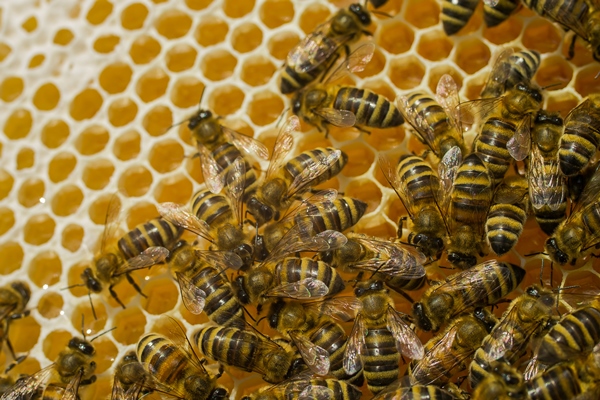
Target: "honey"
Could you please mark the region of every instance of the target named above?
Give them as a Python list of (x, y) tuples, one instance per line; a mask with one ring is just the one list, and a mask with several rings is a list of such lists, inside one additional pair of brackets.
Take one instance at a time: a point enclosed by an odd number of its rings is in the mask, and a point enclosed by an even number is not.
[(33, 149), (29, 148), (23, 148), (18, 152), (16, 160), (16, 169), (19, 170), (27, 169), (33, 167), (35, 160), (35, 153)]
[(167, 140), (156, 143), (150, 151), (149, 158), (150, 165), (154, 168), (154, 170), (160, 173), (166, 173), (177, 169), (183, 160), (184, 155), (184, 151), (179, 142), (168, 138)]
[(44, 213), (42, 214), (37, 214), (30, 217), (25, 223), (23, 229), (23, 240), (27, 243), (38, 246), (46, 243), (53, 237), (56, 224), (55, 220), (49, 215)]
[(69, 152), (64, 152), (60, 151), (50, 161), (48, 167), (48, 175), (51, 181), (55, 183), (62, 182), (68, 178), (75, 167), (77, 163), (77, 159), (75, 155)]
[(146, 115), (144, 115), (143, 119), (142, 124), (148, 134), (152, 136), (160, 136), (166, 134), (171, 126), (173, 122), (171, 111), (168, 107), (159, 105), (150, 109)]
[(161, 46), (159, 42), (154, 38), (148, 35), (141, 35), (135, 39), (131, 46), (129, 53), (132, 60), (135, 64), (146, 64), (153, 60), (161, 51)]
[(148, 103), (164, 95), (169, 82), (169, 77), (161, 68), (153, 68), (142, 75), (139, 79), (136, 86), (136, 92), (142, 101)]
[(70, 129), (67, 123), (62, 120), (58, 119), (54, 119), (46, 123), (42, 129), (41, 134), (41, 140), (43, 144), (47, 147), (51, 149), (57, 148), (65, 142), (68, 137), (70, 133)]
[(146, 332), (145, 328), (147, 322), (144, 313), (139, 309), (135, 307), (131, 307), (116, 313), (113, 318), (113, 323), (116, 328), (112, 333), (112, 337), (119, 343), (123, 345), (127, 345), (136, 344), (140, 337)]
[(260, 86), (268, 83), (275, 72), (276, 68), (267, 58), (259, 56), (257, 57), (252, 57), (246, 60), (242, 66), (242, 70), (241, 79), (251, 86)]
[(31, 260), (28, 269), (28, 276), (35, 285), (40, 288), (52, 286), (60, 281), (62, 270), (62, 263), (58, 254), (50, 249), (39, 253)]
[(237, 59), (229, 52), (225, 50), (213, 50), (206, 53), (206, 55), (202, 58), (200, 67), (203, 74), (206, 78), (216, 82), (231, 77), (237, 64)]
[(121, 26), (128, 30), (134, 30), (142, 28), (146, 19), (148, 15), (148, 11), (147, 7), (143, 3), (135, 2), (125, 7), (121, 13)]
[(180, 108), (186, 108), (196, 106), (198, 103), (198, 96), (197, 94), (202, 92), (204, 88), (204, 84), (198, 79), (190, 77), (185, 77), (175, 82), (171, 96), (171, 100), (174, 105)]
[[(532, 21), (532, 22), (526, 26), (523, 32), (522, 41), (523, 45), (529, 49), (536, 50), (541, 53), (548, 53), (557, 50), (561, 43), (562, 32), (549, 21), (542, 20)], [(539, 40), (542, 36), (545, 40)]]
[(93, 155), (103, 150), (108, 142), (110, 136), (108, 131), (103, 125), (92, 125), (87, 127), (80, 133), (75, 142), (75, 147), (81, 155)]
[(256, 125), (263, 126), (273, 122), (279, 117), (284, 108), (284, 104), (280, 96), (268, 91), (264, 91), (258, 93), (253, 96), (248, 106), (248, 111), (247, 109), (248, 116)]
[(194, 34), (194, 37), (200, 46), (206, 47), (223, 42), (229, 30), (229, 28), (226, 22), (218, 18), (211, 17), (200, 21)]
[(33, 98), (33, 103), (36, 108), (41, 111), (49, 111), (54, 109), (57, 105), (60, 100), (60, 91), (53, 83), (47, 83), (40, 86), (36, 91)]
[(5, 102), (11, 102), (18, 98), (22, 94), (24, 87), (24, 83), (22, 78), (13, 76), (5, 78), (0, 85), (0, 98)]
[(88, 188), (94, 190), (103, 190), (108, 184), (115, 171), (115, 167), (111, 161), (107, 159), (96, 159), (88, 162), (85, 166), (81, 178), (86, 186)]
[(186, 204), (191, 198), (193, 190), (192, 182), (182, 174), (177, 174), (175, 175), (163, 178), (159, 181), (153, 194), (154, 197), (157, 202), (173, 202), (181, 204)]
[(406, 90), (415, 88), (422, 80), (425, 74), (425, 67), (420, 60), (413, 56), (409, 56), (400, 58), (390, 61), (389, 68), (389, 77), (393, 84), (401, 90)]
[(392, 54), (400, 54), (405, 53), (410, 50), (414, 40), (414, 32), (409, 26), (399, 21), (394, 21), (383, 25), (380, 32), (377, 36), (377, 45)]
[(289, 0), (265, 0), (260, 7), (259, 15), (261, 20), (268, 28), (273, 29), (289, 22), (294, 18), (294, 4)]
[(29, 69), (33, 69), (38, 67), (38, 66), (42, 65), (45, 60), (45, 56), (42, 54), (35, 54), (31, 59), (28, 66)]
[(77, 212), (83, 200), (84, 196), (82, 190), (77, 185), (71, 184), (67, 184), (59, 189), (54, 195), (51, 201), (52, 212), (57, 216), (62, 217), (71, 215)]
[(255, 0), (249, 0), (241, 2), (234, 0), (223, 0), (221, 4), (224, 12), (228, 16), (232, 18), (240, 18), (251, 12), (255, 5)]
[(0, 274), (7, 275), (21, 268), (22, 263), (24, 255), (24, 252), (21, 246), (17, 242), (13, 241), (3, 241), (0, 245), (0, 256), (3, 261), (0, 265)]
[(28, 135), (30, 131), (32, 126), (33, 120), (31, 113), (27, 110), (23, 109), (16, 109), (9, 115), (3, 127), (3, 131), (7, 138), (11, 140), (23, 139)]
[(132, 69), (127, 63), (118, 62), (117, 63), (111, 64), (105, 67), (100, 74), (99, 79), (100, 86), (107, 92), (111, 94), (120, 93), (126, 89), (130, 82), (132, 74)]
[(140, 151), (140, 147), (141, 137), (139, 133), (133, 130), (129, 130), (124, 133), (118, 137), (116, 139), (113, 146), (113, 153), (119, 160), (124, 161), (128, 160), (133, 159), (138, 155)]
[(97, 0), (90, 9), (87, 14), (86, 18), (90, 24), (94, 25), (98, 25), (104, 22), (108, 16), (112, 13), (113, 9), (113, 5), (110, 1), (106, 0)]
[(71, 252), (77, 251), (80, 247), (83, 239), (84, 233), (84, 229), (80, 225), (74, 224), (68, 224), (64, 229), (62, 233), (61, 244), (62, 247)]
[(132, 122), (137, 114), (138, 110), (138, 106), (135, 102), (128, 98), (120, 98), (111, 103), (108, 108), (108, 119), (111, 124), (115, 127), (119, 127), (124, 126)]
[(138, 197), (143, 195), (148, 191), (153, 180), (152, 175), (144, 166), (133, 166), (128, 168), (122, 173), (118, 183), (119, 190), (125, 197)]
[(88, 89), (85, 89), (75, 96), (71, 102), (70, 109), (70, 115), (74, 120), (79, 121), (94, 117), (102, 105), (103, 101), (102, 97), (98, 91), (89, 87)]
[(263, 33), (259, 27), (252, 23), (247, 23), (240, 25), (233, 30), (231, 37), (231, 42), (233, 49), (241, 53), (247, 53), (257, 48), (262, 43), (263, 37)]
[(161, 315), (173, 309), (178, 302), (179, 294), (179, 290), (172, 278), (154, 278), (145, 285), (143, 290), (147, 297), (142, 299), (141, 300), (141, 307), (148, 313), (152, 315)]
[(221, 116), (232, 114), (239, 110), (242, 106), (245, 96), (244, 92), (236, 86), (230, 85), (224, 85), (213, 91), (208, 100), (208, 104), (215, 114)]
[(36, 178), (29, 178), (24, 182), (19, 189), (18, 194), (18, 200), (21, 205), (25, 207), (30, 208), (39, 204), (43, 201), (45, 189), (45, 185), (43, 180)]
[(331, 15), (330, 9), (323, 4), (313, 3), (308, 6), (300, 16), (298, 24), (300, 28), (305, 34), (309, 34), (315, 30), (317, 26), (325, 22)]
[(198, 52), (194, 48), (187, 44), (181, 43), (182, 44), (177, 44), (168, 50), (165, 55), (165, 60), (167, 68), (172, 72), (179, 72), (183, 71), (188, 70), (194, 66)]
[(173, 39), (183, 37), (189, 30), (192, 23), (192, 18), (187, 14), (178, 10), (172, 9), (167, 11), (166, 11), (159, 16), (155, 24), (157, 32), (167, 39)]
[(460, 42), (456, 47), (456, 53), (454, 58), (457, 65), (465, 72), (469, 74), (474, 74), (489, 64), (491, 59), (491, 52), (484, 42), (478, 39), (468, 39)]
[(61, 314), (62, 309), (64, 305), (64, 301), (62, 297), (59, 293), (53, 292), (47, 292), (42, 295), (38, 303), (38, 311), (43, 318), (48, 319), (53, 319), (59, 317)]
[(4, 235), (7, 232), (14, 226), (15, 220), (15, 216), (13, 211), (9, 208), (4, 206), (0, 206), (0, 236)]
[(53, 40), (54, 43), (59, 45), (64, 46), (68, 45), (73, 40), (74, 36), (74, 34), (68, 29), (62, 28), (64, 29), (59, 29), (56, 33)]

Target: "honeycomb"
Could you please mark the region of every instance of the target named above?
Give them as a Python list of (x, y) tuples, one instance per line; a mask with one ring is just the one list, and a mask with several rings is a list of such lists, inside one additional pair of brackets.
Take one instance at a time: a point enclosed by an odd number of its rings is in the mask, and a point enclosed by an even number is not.
[[(111, 195), (118, 193), (123, 205), (122, 228), (130, 228), (157, 215), (156, 204), (164, 201), (186, 203), (204, 181), (189, 131), (183, 122), (196, 110), (203, 90), (202, 105), (223, 116), (225, 125), (273, 145), (278, 117), (290, 106), (278, 89), (279, 70), (291, 46), (348, 2), (269, 0), (64, 0), (60, 2), (25, 0), (0, 4), (0, 88), (2, 132), (0, 144), (0, 285), (18, 279), (27, 281), (33, 289), (31, 316), (13, 322), (9, 336), (17, 353), (29, 353), (29, 357), (10, 374), (33, 373), (52, 362), (71, 337), (80, 334), (83, 314), (85, 335), (92, 336), (113, 326), (117, 329), (95, 341), (98, 382), (79, 391), (83, 400), (109, 397), (114, 365), (137, 341), (144, 332), (152, 331), (163, 314), (171, 315), (183, 322), (190, 334), (207, 318), (190, 315), (180, 301), (178, 289), (164, 265), (134, 274), (148, 297), (143, 299), (125, 282), (115, 288), (127, 307), (124, 311), (108, 295), (93, 295), (98, 320), (93, 320), (86, 288), (63, 289), (80, 282), (79, 276), (97, 249)], [(353, 78), (357, 86), (368, 88), (393, 100), (398, 94), (417, 89), (433, 91), (441, 75), (448, 73), (460, 84), (462, 100), (477, 99), (495, 56), (502, 46), (535, 49), (543, 55), (536, 81), (548, 88), (544, 108), (565, 114), (585, 96), (600, 90), (599, 67), (584, 44), (577, 42), (574, 59), (566, 60), (570, 36), (524, 7), (499, 27), (485, 28), (480, 6), (467, 26), (455, 37), (445, 37), (440, 21), (440, 3), (435, 0), (391, 0), (378, 11), (370, 28), (377, 49), (369, 66)], [(303, 125), (304, 135), (296, 142), (296, 151), (327, 145), (339, 147), (349, 155), (349, 164), (334, 181), (325, 184), (368, 203), (368, 211), (355, 230), (388, 238), (396, 234), (398, 217), (406, 212), (376, 166), (377, 153), (423, 152), (424, 147), (403, 127), (361, 134), (356, 130), (333, 128), (328, 139), (311, 127)], [(598, 266), (590, 264), (577, 271), (553, 269), (554, 284), (600, 287)], [(525, 265), (524, 255), (541, 249), (545, 239), (530, 218), (518, 247), (505, 258)], [(262, 384), (258, 376), (229, 369), (219, 382), (231, 389), (234, 399)], [(537, 282), (541, 262), (539, 257), (527, 258), (528, 282)], [(429, 270), (433, 278), (448, 273), (434, 267)], [(409, 311), (407, 302), (398, 300), (398, 310)], [(3, 351), (0, 362), (10, 362)]]

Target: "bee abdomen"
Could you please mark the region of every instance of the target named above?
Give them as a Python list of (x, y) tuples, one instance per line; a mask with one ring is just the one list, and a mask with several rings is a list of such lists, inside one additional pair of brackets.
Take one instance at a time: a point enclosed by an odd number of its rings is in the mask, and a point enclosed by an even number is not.
[(314, 279), (319, 280), (325, 284), (329, 290), (328, 295), (332, 295), (340, 292), (345, 288), (345, 284), (342, 278), (337, 271), (324, 262), (320, 261), (315, 261), (308, 258), (302, 258), (290, 257), (285, 259), (277, 265), (277, 275), (282, 282), (297, 282), (306, 279)]
[(244, 161), (245, 170), (244, 195), (244, 199), (246, 199), (253, 195), (258, 186), (258, 176), (255, 169), (252, 166), (243, 156), (240, 150), (232, 144), (228, 143), (224, 143), (212, 152), (213, 157), (218, 165), (223, 169), (221, 173), (226, 175), (233, 166), (235, 160), (241, 157)]
[(212, 359), (251, 372), (253, 366), (253, 362), (258, 349), (258, 338), (253, 334), (239, 329), (228, 327), (207, 327), (195, 333), (193, 337), (197, 344), (199, 349), (203, 354)]
[(204, 221), (211, 227), (213, 227), (220, 222), (228, 221), (233, 218), (231, 206), (227, 198), (220, 194), (216, 194), (207, 189), (205, 189), (196, 193), (192, 199), (192, 211), (199, 219)]
[(487, 27), (493, 27), (498, 25), (506, 20), (516, 9), (520, 2), (517, 0), (500, 0), (493, 8), (484, 3), (484, 21)]
[(343, 87), (339, 89), (334, 101), (333, 107), (338, 110), (345, 110), (353, 112), (356, 117), (356, 124), (376, 128), (386, 128), (399, 126), (403, 124), (404, 120), (398, 109), (388, 100), (384, 97), (369, 90), (350, 87)]
[(126, 260), (130, 259), (137, 256), (150, 247), (158, 246), (170, 249), (179, 239), (183, 232), (183, 228), (177, 226), (161, 218), (156, 218), (137, 226), (125, 235), (118, 241), (117, 245)]
[(479, 153), (487, 167), (493, 180), (495, 185), (501, 182), (510, 165), (512, 158), (506, 147), (507, 143), (513, 135), (515, 130), (515, 125), (496, 118), (490, 118), (485, 123), (480, 134), (476, 139), (474, 145), (474, 151)]
[(576, 371), (569, 365), (560, 364), (545, 371), (526, 383), (528, 395), (531, 400), (573, 399), (584, 391), (579, 381)]
[(282, 94), (289, 94), (301, 89), (316, 79), (327, 65), (327, 63), (322, 63), (321, 65), (306, 72), (296, 72), (295, 69), (287, 65), (285, 67), (281, 77), (280, 89)]
[(302, 220), (307, 220), (313, 223), (313, 228), (317, 234), (326, 230), (334, 230), (341, 232), (354, 226), (364, 214), (368, 205), (360, 200), (348, 197), (343, 197), (331, 201), (327, 200), (317, 204), (311, 204), (307, 207), (306, 214), (300, 214), (296, 217)]
[(461, 0), (457, 1), (445, 0), (442, 4), (442, 15), (441, 17), (444, 30), (447, 35), (453, 35), (462, 29), (470, 19), (474, 12), (480, 0)]
[(364, 373), (370, 391), (375, 394), (381, 391), (398, 378), (399, 370), (398, 364), (400, 359), (395, 340), (392, 334), (386, 328), (369, 330), (365, 340), (366, 353), (363, 355)]
[[(339, 150), (330, 146), (326, 148), (318, 148), (303, 152), (288, 162), (284, 167), (291, 178), (290, 182), (304, 171), (308, 169), (313, 169), (324, 161), (333, 154)], [(321, 174), (314, 177), (309, 186), (315, 186), (330, 179), (335, 176), (341, 171), (348, 161), (348, 155), (342, 151), (340, 157), (328, 168)]]
[(149, 334), (140, 339), (137, 349), (137, 357), (147, 371), (152, 371), (152, 376), (160, 382), (167, 385), (171, 385), (179, 381), (180, 377), (185, 373), (188, 366), (188, 361), (184, 353), (177, 348), (171, 341), (157, 334)]
[(491, 207), (486, 224), (487, 237), (494, 252), (498, 255), (502, 255), (508, 252), (517, 242), (523, 230), (523, 226), (527, 216), (525, 210), (517, 205), (507, 204), (498, 204)]
[(415, 156), (410, 156), (401, 159), (397, 167), (397, 173), (406, 183), (407, 189), (411, 194), (414, 201), (423, 204), (428, 204), (434, 200), (434, 194), (431, 187), (436, 179), (435, 173), (429, 165), (420, 158)]

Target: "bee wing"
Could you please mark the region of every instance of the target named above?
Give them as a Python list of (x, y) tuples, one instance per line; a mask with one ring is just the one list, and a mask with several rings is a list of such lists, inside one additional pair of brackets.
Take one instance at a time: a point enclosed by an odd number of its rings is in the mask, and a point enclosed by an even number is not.
[(121, 207), (121, 203), (119, 198), (117, 194), (113, 194), (110, 199), (107, 207), (107, 211), (105, 219), (105, 227), (102, 236), (100, 249), (102, 253), (106, 247), (109, 240), (113, 238), (118, 228), (119, 222), (119, 216)]
[[(549, 19), (553, 20), (569, 30), (571, 30), (584, 40), (589, 41), (589, 34), (592, 30), (586, 29), (585, 24), (576, 16), (576, 11), (584, 11), (582, 10), (565, 10), (561, 7), (554, 7), (544, 2), (543, 7), (544, 16)], [(593, 4), (595, 8), (597, 3), (588, 3), (588, 8)], [(585, 12), (588, 13), (593, 13), (592, 9)]]
[(462, 134), (463, 128), (460, 123), (460, 107), (459, 109), (460, 101), (458, 85), (450, 74), (444, 74), (440, 79), (436, 88), (436, 94), (435, 96), (436, 100), (444, 110), (450, 122), (458, 132)]
[(264, 263), (270, 263), (285, 257), (290, 254), (305, 251), (311, 247), (313, 234), (314, 234), (313, 226), (312, 222), (305, 220), (301, 220), (287, 231), (279, 241), (275, 247), (263, 262)]
[(409, 190), (405, 181), (400, 178), (400, 177), (387, 156), (380, 154), (378, 157), (378, 164), (384, 176), (392, 188), (396, 193), (405, 208), (411, 219), (420, 210), (415, 207), (414, 199)]
[(274, 175), (277, 172), (282, 168), (285, 158), (293, 146), (294, 142), (293, 132), (299, 131), (300, 122), (297, 116), (291, 116), (286, 122), (280, 130), (275, 143), (271, 160), (265, 176), (265, 181), (269, 181)]
[(190, 212), (184, 207), (178, 204), (170, 202), (166, 202), (158, 204), (157, 209), (162, 218), (195, 234), (203, 238), (208, 241), (213, 242), (214, 240), (211, 235), (209, 226), (205, 221), (201, 220), (195, 215)]
[(462, 162), (462, 154), (460, 149), (458, 146), (454, 146), (444, 154), (438, 166), (439, 183), (435, 195), (436, 201), (440, 210), (442, 211), (442, 215), (446, 215), (450, 202), (452, 189), (457, 173), (459, 167)]
[(508, 141), (506, 146), (509, 153), (515, 160), (520, 161), (524, 160), (529, 153), (531, 145), (530, 126), (531, 120), (529, 116), (521, 121), (514, 134), (510, 140)]
[(457, 115), (462, 127), (463, 132), (473, 130), (493, 112), (498, 109), (499, 106), (502, 101), (502, 97), (498, 97), (494, 98), (487, 98), (468, 101), (460, 103), (455, 113)]
[(484, 0), (484, 4), (492, 8), (497, 6), (499, 1), (500, 0)]
[[(168, 330), (168, 335), (164, 336), (173, 343), (177, 349), (179, 349), (187, 359), (194, 369), (196, 374), (208, 374), (188, 338), (185, 330), (176, 319), (168, 315), (167, 318), (162, 318), (161, 321), (164, 321)], [(151, 369), (156, 367), (151, 363), (147, 365), (150, 367), (150, 376), (157, 372)], [(174, 387), (170, 386), (164, 392), (173, 392)], [(183, 399), (185, 395), (181, 393), (176, 393), (177, 396)], [(157, 386), (164, 386), (159, 381), (154, 381)]]
[(426, 257), (421, 253), (416, 250), (413, 250), (398, 243), (394, 243), (376, 238), (364, 237), (354, 237), (353, 239), (368, 249), (372, 251), (380, 254), (381, 257), (360, 261), (352, 265), (359, 269), (364, 269), (394, 276), (401, 276), (406, 279), (417, 279), (425, 276), (426, 272), (422, 264), (426, 262)]
[(215, 267), (221, 270), (229, 269), (238, 270), (243, 266), (243, 262), (240, 257), (236, 254), (230, 251), (218, 251), (210, 250), (208, 251), (196, 250), (195, 255), (200, 259), (214, 267)]
[(400, 95), (396, 99), (396, 106), (405, 119), (413, 128), (417, 137), (424, 143), (429, 146), (432, 151), (437, 155), (439, 155), (439, 146), (436, 146), (435, 139), (435, 132), (432, 125), (428, 123), (427, 119), (422, 116), (414, 107), (411, 107), (408, 97)]
[[(130, 398), (126, 397), (126, 392), (116, 375), (115, 376), (113, 380), (113, 385), (111, 393), (111, 400), (126, 400)], [(136, 398), (132, 398), (130, 399), (134, 399)]]
[(290, 223), (294, 224), (297, 217), (301, 220), (309, 219), (314, 216), (312, 212), (319, 212), (315, 209), (314, 204), (318, 204), (324, 202), (331, 202), (337, 198), (337, 191), (334, 189), (326, 189), (328, 190), (323, 190), (299, 202), (297, 206), (287, 212), (278, 223), (284, 225)]
[(222, 131), (226, 138), (228, 138), (237, 148), (246, 152), (247, 153), (256, 155), (260, 158), (265, 160), (269, 160), (269, 155), (268, 150), (264, 144), (257, 140), (249, 136), (244, 135), (236, 131), (225, 126), (221, 125)]
[(338, 320), (345, 322), (347, 322), (355, 318), (361, 308), (361, 301), (352, 296), (344, 296), (324, 300), (319, 303), (319, 308), (318, 312), (322, 315), (326, 315)]
[(325, 156), (323, 154), (319, 154), (318, 162), (313, 164), (301, 171), (301, 173), (297, 175), (289, 186), (285, 197), (291, 198), (307, 190), (310, 186), (314, 179), (324, 174), (340, 159), (342, 153), (339, 149), (334, 152), (330, 153)]
[(164, 263), (169, 254), (169, 250), (160, 246), (154, 246), (148, 248), (138, 255), (128, 260), (124, 263), (116, 268), (112, 276), (118, 276), (135, 270), (148, 268), (156, 264)]
[(282, 297), (298, 299), (308, 299), (326, 296), (328, 294), (329, 290), (326, 284), (319, 280), (311, 278), (307, 278), (302, 280), (285, 284), (282, 284), (272, 288), (264, 294), (264, 297)]
[(296, 333), (295, 331), (290, 332), (290, 336), (308, 367), (315, 374), (323, 376), (328, 374), (330, 366), (329, 353), (321, 347), (313, 343), (305, 337)]
[(243, 224), (243, 197), (246, 185), (245, 184), (245, 174), (246, 176), (245, 162), (242, 157), (238, 157), (233, 163), (230, 168), (225, 179), (225, 185), (227, 196), (230, 201), (233, 215), (235, 215), (239, 225)]
[(564, 201), (567, 195), (567, 188), (564, 175), (560, 171), (558, 159), (554, 159), (547, 165), (538, 147), (533, 145), (531, 153), (528, 174), (528, 183), (529, 195), (532, 206), (536, 209), (540, 209), (544, 206), (548, 206), (553, 210), (557, 210)]
[(525, 380), (525, 381), (529, 381), (533, 378), (539, 373), (542, 366), (537, 357), (537, 352), (538, 351), (534, 352), (533, 356), (529, 361), (526, 366), (524, 373), (523, 371), (523, 376)]
[(343, 365), (344, 371), (349, 375), (353, 375), (362, 369), (362, 361), (361, 356), (365, 351), (365, 326), (361, 314), (359, 314), (356, 319), (346, 344), (346, 348), (344, 352)]
[(320, 108), (312, 111), (317, 114), (332, 124), (339, 127), (350, 127), (356, 125), (356, 115), (352, 111), (344, 110), (340, 110), (332, 108)]
[(189, 312), (195, 315), (200, 315), (202, 312), (205, 306), (207, 294), (190, 280), (183, 273), (177, 272), (176, 275), (179, 285), (183, 304)]
[(511, 48), (504, 48), (498, 55), (495, 60), (491, 71), (490, 72), (488, 80), (485, 85), (482, 91), (483, 92), (490, 90), (491, 87), (495, 87), (499, 85), (503, 89), (500, 91), (504, 92), (505, 88), (505, 83), (509, 76), (511, 67), (510, 63), (508, 62), (510, 57), (514, 54), (514, 50)]
[(332, 250), (340, 248), (347, 243), (347, 239), (345, 235), (341, 233), (334, 230), (327, 230), (322, 232), (321, 232), (314, 236), (313, 241), (318, 242), (318, 248), (323, 250), (316, 250), (321, 251)]
[(0, 398), (2, 400), (18, 400), (29, 399), (33, 397), (38, 389), (46, 380), (54, 368), (54, 364), (51, 364), (30, 376), (21, 378), (5, 393)]
[(416, 334), (404, 320), (401, 314), (389, 306), (387, 316), (387, 327), (394, 337), (396, 341), (397, 348), (400, 353), (412, 359), (422, 359), (424, 355), (424, 348), (419, 338)]
[(78, 392), (82, 377), (84, 373), (84, 369), (80, 368), (74, 377), (70, 381), (65, 389), (61, 400), (76, 400), (78, 397)]
[(332, 69), (331, 73), (324, 79), (325, 83), (333, 82), (341, 78), (348, 73), (354, 73), (363, 71), (366, 66), (371, 60), (373, 56), (375, 48), (375, 44), (371, 42), (366, 42), (358, 47), (343, 60), (339, 65)]
[(199, 142), (197, 146), (199, 152), (199, 156), (205, 183), (207, 187), (211, 192), (216, 194), (220, 193), (223, 188), (225, 183), (224, 180), (223, 169), (216, 161), (209, 150)]
[(330, 58), (347, 40), (349, 36), (328, 35), (331, 25), (331, 19), (316, 28), (313, 32), (308, 35), (293, 48), (289, 52), (286, 59), (286, 63), (298, 73), (305, 73), (310, 71), (319, 66)]

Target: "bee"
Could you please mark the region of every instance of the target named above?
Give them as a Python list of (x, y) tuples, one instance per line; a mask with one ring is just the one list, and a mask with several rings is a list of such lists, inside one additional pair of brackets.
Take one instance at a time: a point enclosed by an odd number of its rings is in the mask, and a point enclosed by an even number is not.
[(416, 325), (424, 331), (437, 331), (444, 322), (455, 316), (472, 309), (477, 306), (481, 307), (494, 304), (517, 288), (525, 276), (525, 270), (515, 265), (495, 260), (489, 260), (470, 269), (449, 276), (444, 282), (435, 284), (425, 291), (420, 301), (413, 304), (412, 312)]
[[(283, 94), (290, 94), (303, 88), (315, 80), (334, 63), (343, 49), (348, 53), (349, 45), (359, 40), (363, 34), (368, 36), (372, 34), (365, 29), (371, 24), (371, 16), (366, 7), (358, 3), (354, 3), (347, 8), (340, 9), (336, 14), (327, 21), (319, 26), (295, 46), (288, 54), (281, 79), (280, 89)], [(378, 5), (384, 5), (384, 1)]]
[(20, 281), (15, 281), (0, 288), (0, 343), (5, 342), (13, 361), (6, 370), (12, 369), (15, 365), (23, 361), (27, 356), (17, 356), (11, 343), (8, 335), (11, 321), (28, 316), (30, 312), (26, 307), (31, 297), (31, 290), (26, 282)]
[(495, 2), (484, 1), (484, 10), (483, 8), (484, 22), (488, 28), (494, 27), (500, 24), (509, 18), (512, 13), (519, 7), (520, 1), (518, 0), (500, 0)]
[(352, 376), (346, 373), (343, 368), (343, 357), (346, 346), (347, 336), (344, 328), (337, 323), (333, 318), (347, 321), (353, 318), (361, 304), (354, 298), (341, 298), (340, 297), (316, 302), (293, 302), (281, 300), (272, 304), (269, 314), (269, 325), (294, 342), (308, 366), (313, 362), (309, 360), (321, 360), (328, 356), (329, 362), (329, 371), (335, 378), (347, 381), (361, 387), (364, 379), (360, 370)]
[(265, 388), (260, 389), (255, 393), (251, 395), (242, 397), (242, 400), (286, 400), (290, 399), (309, 400), (319, 400), (323, 399), (334, 400), (359, 400), (362, 394), (360, 390), (354, 386), (338, 379), (311, 377), (304, 374), (285, 381), (280, 384)]
[(551, 235), (558, 225), (566, 218), (567, 198), (566, 194), (567, 188), (564, 176), (560, 171), (557, 156), (558, 142), (562, 134), (563, 120), (557, 113), (551, 113), (541, 110), (537, 115), (532, 133), (533, 145), (530, 153), (527, 177), (529, 184), (529, 196), (534, 213), (539, 226), (546, 234)]
[(573, 204), (578, 202), (585, 187), (593, 175), (595, 171), (598, 166), (598, 161), (594, 160), (587, 165), (581, 172), (566, 179), (569, 198)]
[(373, 400), (452, 400), (463, 399), (456, 396), (447, 390), (435, 385), (416, 385), (408, 384), (400, 386), (397, 384), (393, 384), (373, 398)]
[[(541, 62), (540, 54), (534, 50), (523, 50), (515, 53), (513, 49), (508, 48), (503, 50), (498, 56), (495, 62), (489, 77), (481, 93), (481, 98), (497, 98), (501, 96), (508, 90), (514, 87), (519, 83), (529, 83), (537, 71)], [(512, 4), (514, 0), (500, 0), (497, 6)], [(490, 7), (485, 3), (484, 9), (485, 10)], [(487, 17), (484, 10), (484, 17)]]
[(148, 333), (139, 340), (136, 351), (137, 357), (146, 372), (151, 376), (153, 380), (166, 389), (169, 394), (181, 399), (192, 400), (224, 400), (229, 398), (227, 390), (216, 386), (216, 381), (221, 373), (212, 376), (208, 373), (192, 348), (184, 331), (173, 321), (172, 323), (177, 325), (178, 331), (173, 331), (174, 335), (173, 340), (156, 333)]
[(247, 201), (248, 211), (255, 219), (259, 227), (269, 221), (280, 219), (280, 212), (286, 210), (292, 203), (296, 199), (312, 187), (324, 182), (337, 175), (344, 167), (348, 160), (347, 154), (333, 147), (319, 148), (303, 152), (284, 164), (285, 157), (291, 149), (294, 140), (291, 132), (299, 130), (299, 119), (293, 115), (280, 131), (276, 141), (271, 162), (263, 180), (255, 195)]
[(404, 315), (395, 310), (393, 300), (381, 281), (367, 281), (357, 283), (355, 294), (362, 304), (359, 314), (356, 318), (346, 346), (344, 357), (344, 369), (349, 375), (358, 372), (363, 366), (363, 374), (367, 381), (368, 387), (373, 394), (377, 394), (394, 381), (398, 380), (400, 353), (412, 359), (421, 359), (424, 353), (423, 346), (418, 337), (404, 320)]
[(8, 393), (10, 389), (14, 386), (15, 382), (13, 378), (11, 376), (4, 374), (0, 374), (0, 396), (2, 396), (6, 393)]
[(473, 389), (481, 382), (491, 369), (491, 363), (498, 360), (512, 364), (522, 356), (531, 338), (541, 335), (552, 319), (552, 308), (555, 303), (555, 297), (552, 292), (533, 285), (526, 289), (525, 293), (513, 300), (498, 324), (484, 340), (482, 345), (476, 352), (470, 367), (470, 384)]
[(442, 4), (442, 13), (441, 17), (444, 31), (448, 36), (453, 35), (460, 31), (468, 22), (472, 16), (480, 0), (463, 0), (457, 1), (445, 0)]
[(586, 257), (590, 250), (599, 243), (600, 221), (600, 211), (598, 208), (598, 204), (600, 184), (600, 169), (597, 169), (585, 188), (580, 199), (567, 219), (558, 226), (551, 237), (546, 240), (545, 249), (552, 261), (562, 265), (568, 264), (574, 267), (578, 259)]
[(135, 351), (128, 351), (123, 357), (115, 369), (111, 400), (136, 400), (141, 396), (150, 392), (148, 384), (151, 382), (151, 378), (137, 359)]
[(477, 350), (488, 333), (493, 329), (497, 322), (495, 316), (483, 308), (476, 308), (472, 314), (466, 314), (458, 317), (443, 331), (428, 341), (424, 348), (425, 352), (423, 358), (411, 364), (410, 373), (412, 383), (426, 385), (432, 384), (441, 385), (446, 384), (453, 375), (467, 368), (466, 361)]
[(486, 223), (487, 240), (495, 254), (502, 255), (508, 252), (515, 246), (521, 235), (527, 217), (529, 205), (528, 198), (528, 186), (526, 178), (518, 175), (507, 177), (498, 187), (495, 192), (494, 197), (493, 204), (490, 208), (487, 218)]
[(453, 78), (446, 74), (441, 77), (436, 90), (436, 101), (428, 95), (422, 92), (414, 92), (405, 96), (398, 96), (396, 103), (405, 120), (413, 127), (414, 133), (420, 141), (427, 145), (440, 160), (452, 147), (459, 146), (462, 155), (467, 153), (462, 134), (463, 130), (456, 114), (459, 105), (458, 88)]
[(490, 368), (489, 372), (473, 391), (473, 399), (503, 399), (528, 400), (523, 374), (507, 363), (499, 361), (490, 362)]
[(591, 159), (595, 154), (600, 143), (600, 95), (592, 94), (584, 101), (570, 111), (565, 120), (564, 130), (559, 142), (559, 146), (558, 155), (561, 171), (564, 175), (569, 177), (578, 174), (589, 164)]

